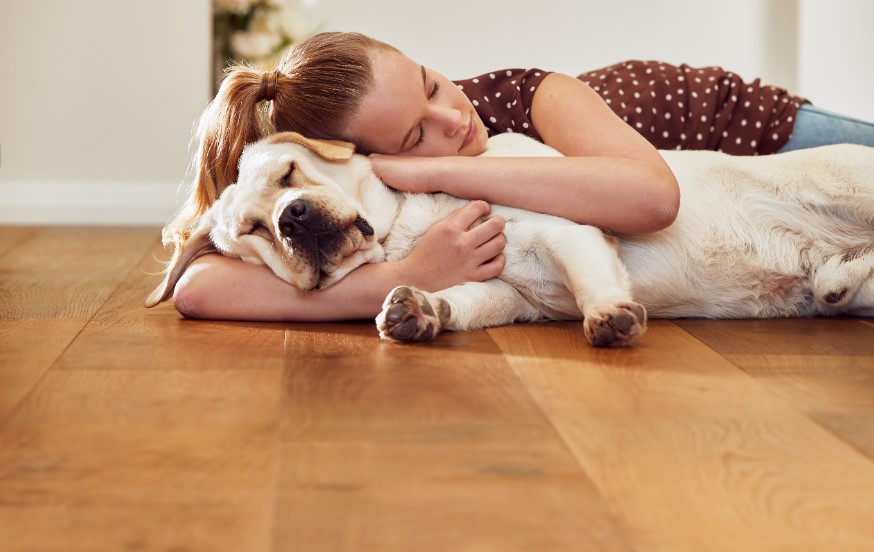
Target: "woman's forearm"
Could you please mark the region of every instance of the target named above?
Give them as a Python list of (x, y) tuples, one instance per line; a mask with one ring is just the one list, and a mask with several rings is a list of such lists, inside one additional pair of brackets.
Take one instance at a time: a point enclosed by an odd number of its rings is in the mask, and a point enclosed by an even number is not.
[(385, 167), (386, 174), (380, 174), (390, 186), (394, 181), (420, 190), (441, 191), (469, 199), (483, 199), (489, 202), (555, 215), (615, 232), (638, 233), (657, 231), (670, 225), (676, 216), (679, 205), (679, 194), (675, 178), (666, 165), (616, 157), (571, 157), (541, 158), (463, 157), (411, 158), (393, 157)]
[(388, 292), (409, 276), (401, 276), (396, 263), (382, 263), (362, 266), (325, 290), (303, 291), (279, 279), (265, 265), (250, 265), (239, 260), (216, 255), (205, 255), (191, 264), (177, 284), (173, 302), (179, 312), (190, 318), (234, 320), (283, 321), (328, 321), (372, 318), (378, 313)]

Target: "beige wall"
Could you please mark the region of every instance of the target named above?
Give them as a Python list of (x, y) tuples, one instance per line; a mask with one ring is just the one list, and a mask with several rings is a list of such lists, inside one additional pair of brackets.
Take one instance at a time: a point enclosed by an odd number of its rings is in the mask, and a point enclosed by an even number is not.
[(821, 106), (874, 122), (874, 26), (874, 3), (869, 0), (800, 0), (799, 34), (803, 39), (799, 41), (798, 58), (798, 91)]
[(396, 45), (412, 57), (452, 77), (461, 78), (501, 67), (537, 67), (574, 74), (628, 59), (651, 59), (696, 65), (722, 65), (745, 75), (762, 76), (785, 85), (795, 85), (793, 71), (786, 71), (786, 59), (793, 55), (795, 38), (793, 32), (796, 0), (613, 0), (608, 2), (592, 0), (442, 0), (438, 2), (415, 2), (408, 0), (379, 0), (379, 10), (374, 9), (374, 3), (357, 0), (322, 0), (323, 10), (331, 14), (329, 27), (340, 30), (357, 29)]
[(192, 122), (209, 99), (209, 0), (152, 0), (135, 2), (114, 0), (0, 0), (0, 185), (0, 222), (58, 222), (163, 223), (170, 215), (177, 200), (176, 191), (185, 173)]
[[(136, 2), (113, 0), (0, 0), (0, 222), (165, 223), (181, 200), (179, 188), (185, 174), (192, 124), (209, 99), (209, 0), (153, 0)], [(822, 106), (874, 120), (872, 67), (874, 4), (866, 0), (618, 0), (538, 0), (322, 0), (315, 11), (323, 20), (323, 29), (358, 30), (391, 42), (418, 60), (458, 79), (499, 67), (526, 66), (576, 73), (633, 57), (703, 65), (722, 65), (748, 78), (760, 77), (808, 96)]]

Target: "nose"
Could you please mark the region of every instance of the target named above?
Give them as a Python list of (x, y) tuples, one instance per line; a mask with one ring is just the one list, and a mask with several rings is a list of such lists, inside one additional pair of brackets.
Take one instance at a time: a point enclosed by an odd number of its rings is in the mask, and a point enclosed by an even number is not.
[(289, 238), (294, 236), (302, 231), (307, 231), (311, 233), (320, 233), (328, 229), (326, 222), (310, 200), (303, 198), (297, 198), (290, 202), (283, 210), (279, 218), (279, 229), (281, 234), (285, 237)]
[(455, 136), (459, 132), (463, 130), (461, 128), (463, 123), (461, 111), (452, 107), (436, 105), (432, 110), (432, 119), (436, 127), (440, 129), (443, 134), (447, 137)]

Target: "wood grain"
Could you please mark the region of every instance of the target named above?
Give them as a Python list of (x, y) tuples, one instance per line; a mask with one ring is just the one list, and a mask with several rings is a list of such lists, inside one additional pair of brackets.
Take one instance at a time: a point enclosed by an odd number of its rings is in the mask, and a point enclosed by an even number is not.
[(429, 348), (378, 342), (373, 324), (358, 325), (296, 325), (289, 331), (281, 464), (275, 526), (275, 549), (452, 550), (623, 550), (635, 548), (627, 534), (485, 332), (449, 334)]
[(71, 343), (135, 262), (142, 256), (144, 246), (155, 239), (155, 229), (107, 229), (11, 227), (0, 227), (0, 424)]
[(688, 320), (677, 322), (683, 329), (758, 380), (767, 388), (874, 460), (874, 326), (861, 320), (845, 318), (841, 319), (800, 319), (769, 321), (729, 321), (711, 322)]
[[(145, 292), (156, 280), (146, 273), (154, 267), (153, 255), (159, 246), (153, 229), (145, 247), (137, 232), (128, 235), (128, 258), (136, 262), (111, 267), (113, 275), (125, 269), (125, 279), (98, 306), (97, 312), (0, 428), (0, 540), (14, 549), (67, 550), (168, 549), (215, 550), (264, 550), (269, 542), (282, 379), (284, 324), (194, 323), (184, 320), (168, 306), (151, 312), (141, 307)], [(109, 284), (92, 280), (91, 284), (103, 293)], [(57, 311), (73, 315), (82, 308)], [(85, 291), (81, 296), (96, 297), (98, 293)], [(125, 515), (138, 518), (125, 522)]]
[(586, 347), (576, 324), (556, 327), (549, 334), (523, 324), (489, 331), (567, 442), (600, 491), (624, 515), (636, 538), (651, 550), (773, 550), (866, 549), (874, 545), (874, 465), (866, 457), (762, 388), (749, 376), (669, 322), (655, 320), (640, 347), (627, 351), (596, 350)]
[(75, 338), (89, 320), (85, 318), (37, 319), (0, 319), (0, 426), (20, 401), (30, 390)]
[(90, 317), (100, 308), (121, 280), (141, 257), (145, 248), (155, 240), (155, 230), (148, 228), (81, 228), (49, 227), (7, 248), (0, 258), (0, 318)]
[(6, 227), (0, 231), (0, 546), (11, 551), (193, 550), (198, 551), (347, 550), (696, 551), (874, 550), (874, 344), (871, 320), (655, 321), (637, 345), (623, 350), (592, 349), (585, 343), (579, 323), (528, 324), (443, 336), (431, 344), (406, 346), (381, 342), (371, 321), (336, 324), (245, 323), (184, 320), (169, 304), (146, 310), (142, 301), (158, 281), (162, 254), (158, 229)]

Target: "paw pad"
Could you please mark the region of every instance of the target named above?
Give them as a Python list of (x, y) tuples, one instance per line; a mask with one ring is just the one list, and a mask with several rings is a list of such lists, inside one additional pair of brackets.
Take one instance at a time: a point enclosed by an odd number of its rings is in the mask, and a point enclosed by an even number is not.
[(418, 342), (431, 340), (439, 330), (440, 326), (433, 309), (424, 294), (408, 287), (399, 287), (392, 291), (387, 298), (384, 304), (383, 310), (377, 318), (377, 326), (383, 339), (404, 342)]
[(584, 319), (584, 329), (587, 339), (591, 345), (598, 347), (618, 347), (627, 345), (645, 332), (647, 317), (645, 308), (637, 303), (624, 303), (596, 309)]

